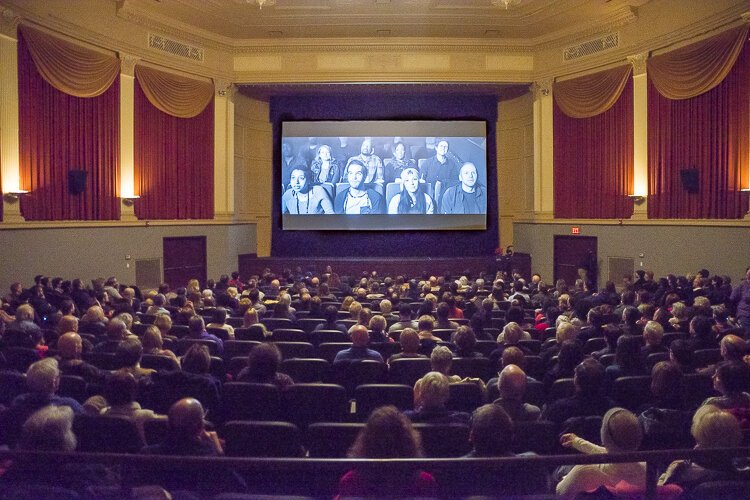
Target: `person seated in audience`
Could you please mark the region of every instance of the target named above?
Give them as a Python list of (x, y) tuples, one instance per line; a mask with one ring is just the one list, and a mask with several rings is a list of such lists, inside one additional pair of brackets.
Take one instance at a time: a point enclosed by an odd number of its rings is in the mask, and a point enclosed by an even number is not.
[[(730, 458), (713, 457), (709, 459), (677, 460), (671, 463), (658, 480), (658, 485), (676, 484), (688, 492), (704, 482), (715, 481), (740, 480), (746, 479), (738, 471)], [(695, 441), (695, 449), (726, 448), (732, 448), (740, 446), (743, 440), (743, 432), (737, 419), (730, 413), (712, 405), (705, 405), (696, 411), (692, 422), (691, 433)]]
[(446, 407), (450, 394), (450, 380), (444, 373), (433, 371), (426, 374), (415, 383), (414, 390), (414, 410), (408, 410), (404, 413), (413, 423), (434, 423), (438, 424), (455, 423), (469, 424), (470, 415), (464, 412), (450, 411)]
[(488, 297), (481, 301), (481, 308), (471, 316), (470, 323), (475, 333), (479, 339), (486, 340), (492, 340), (492, 337), (484, 332), (484, 328), (492, 328), (493, 311), (495, 307), (495, 303), (493, 299)]
[(276, 385), (279, 389), (283, 390), (295, 383), (289, 375), (278, 371), (282, 361), (282, 357), (278, 347), (270, 343), (264, 343), (251, 350), (248, 356), (248, 363), (246, 367), (241, 370), (237, 377), (237, 382), (244, 382), (270, 384)]
[(370, 320), (372, 319), (372, 310), (366, 307), (362, 307), (360, 310), (356, 319), (358, 324), (362, 325), (366, 327), (369, 327)]
[(174, 360), (179, 367), (179, 360), (173, 351), (163, 348), (163, 340), (162, 335), (159, 329), (156, 325), (149, 325), (145, 331), (142, 338), (143, 354), (166, 356)]
[(127, 328), (127, 324), (120, 318), (113, 318), (107, 323), (106, 328), (107, 336), (105, 340), (97, 344), (94, 348), (94, 352), (101, 353), (115, 353), (121, 341), (132, 336)]
[(273, 309), (272, 318), (280, 318), (289, 319), (294, 325), (297, 320), (295, 313), (296, 311), (291, 306), (291, 296), (285, 292), (281, 292), (278, 297), (278, 299)]
[(335, 330), (339, 331), (343, 333), (347, 333), (347, 327), (342, 323), (338, 321), (338, 311), (336, 307), (332, 305), (330, 305), (325, 308), (323, 314), (325, 322), (316, 326), (314, 331), (323, 330)]
[(518, 323), (512, 321), (507, 323), (497, 338), (498, 348), (492, 351), (489, 356), (490, 362), (493, 367), (496, 367), (505, 349), (512, 347), (516, 347), (522, 350), (525, 355), (533, 355), (534, 353), (528, 348), (520, 344), (520, 340), (530, 340), (530, 334), (521, 329)]
[(304, 167), (296, 167), (292, 169), (289, 187), (284, 193), (282, 197), (282, 213), (287, 214), (333, 214), (334, 212), (332, 203), (328, 193), (324, 188), (319, 185), (314, 184), (314, 175)]
[(334, 205), (334, 212), (338, 214), (381, 214), (386, 213), (386, 209), (384, 197), (376, 191), (368, 186), (365, 176), (367, 174), (371, 182), (382, 182), (382, 174), (378, 180), (378, 176), (370, 176), (366, 164), (355, 158), (351, 158), (347, 166), (346, 179), (350, 186), (337, 193)]
[(400, 182), (402, 172), (407, 169), (417, 167), (414, 159), (406, 157), (406, 147), (403, 142), (396, 142), (393, 147), (393, 157), (385, 161), (384, 173), (385, 181), (386, 183), (395, 182)]
[(168, 314), (161, 313), (156, 316), (153, 325), (157, 327), (163, 339), (164, 338), (171, 335), (170, 331), (173, 325), (172, 317)]
[[(642, 432), (637, 417), (631, 412), (623, 408), (611, 408), (603, 417), (601, 429), (601, 438), (603, 446), (596, 445), (570, 433), (563, 434), (560, 439), (561, 444), (566, 448), (571, 448), (586, 454), (614, 453), (631, 452), (638, 450), (642, 439)], [(622, 480), (640, 489), (645, 490), (646, 478), (646, 463), (614, 463), (612, 464), (596, 464), (576, 465), (562, 479), (556, 486), (556, 494), (568, 497), (572, 497), (578, 494), (595, 490), (601, 486), (608, 486), (613, 487)]]
[(689, 323), (689, 331), (690, 337), (689, 342), (690, 346), (693, 351), (704, 349), (715, 349), (719, 347), (717, 338), (713, 330), (713, 325), (709, 317), (699, 315), (692, 318)]
[(106, 377), (107, 373), (81, 359), (83, 348), (83, 343), (80, 335), (74, 332), (66, 332), (58, 339), (57, 346), (58, 353), (56, 357), (58, 361), (58, 368), (62, 375), (81, 376), (88, 384), (99, 384), (103, 382)]
[(431, 368), (433, 371), (441, 373), (447, 377), (450, 383), (457, 383), (470, 382), (479, 385), (483, 392), (484, 392), (486, 388), (485, 383), (481, 379), (468, 377), (462, 378), (460, 376), (450, 374), (453, 361), (453, 355), (449, 348), (445, 346), (437, 346), (432, 351), (430, 356), (431, 364)]
[(458, 158), (452, 153), (449, 153), (449, 143), (447, 139), (443, 138), (436, 139), (435, 154), (433, 157), (426, 159), (421, 168), (421, 178), (426, 182), (430, 183), (434, 186), (437, 181), (441, 181), (444, 191), (448, 188), (458, 184), (460, 167)]
[(234, 328), (230, 325), (226, 323), (227, 317), (227, 310), (222, 307), (217, 307), (214, 311), (212, 318), (212, 322), (205, 326), (208, 328), (211, 327), (217, 328), (221, 328), (225, 330), (230, 340), (234, 340)]
[(248, 291), (248, 297), (251, 303), (251, 308), (255, 310), (260, 317), (264, 316), (267, 311), (267, 307), (263, 303), (263, 299), (261, 295), (261, 291), (257, 288), (253, 288)]
[(164, 442), (156, 445), (148, 446), (144, 449), (144, 453), (158, 455), (203, 456), (223, 456), (223, 447), (216, 433), (205, 430), (204, 413), (203, 407), (198, 399), (188, 398), (183, 398), (173, 404), (170, 408), (168, 414), (168, 432)]
[(680, 332), (688, 332), (689, 324), (689, 312), (687, 307), (684, 302), (673, 302), (671, 311), (672, 317), (668, 319), (673, 331)]
[(693, 352), (688, 341), (683, 339), (676, 339), (670, 343), (669, 348), (670, 356), (670, 360), (678, 365), (683, 374), (688, 374), (695, 373), (695, 369), (693, 365)]
[(445, 302), (440, 302), (437, 306), (436, 313), (436, 317), (435, 328), (440, 329), (444, 329), (457, 330), (460, 325), (456, 322), (450, 320), (451, 308), (449, 304)]
[(419, 352), (421, 346), (419, 340), (419, 336), (416, 330), (411, 328), (405, 328), (402, 332), (400, 336), (401, 352), (392, 355), (388, 360), (389, 364), (396, 359), (407, 358), (427, 358), (427, 356)]
[(395, 341), (387, 335), (386, 330), (387, 323), (385, 318), (380, 315), (376, 315), (371, 318), (369, 322), (370, 336), (370, 341), (374, 343), (393, 342)]
[[(720, 353), (723, 361), (743, 363), (748, 350), (747, 347), (747, 343), (744, 339), (732, 334), (727, 334), (719, 342)], [(717, 363), (696, 370), (700, 375), (713, 376), (719, 364)]]
[(740, 334), (743, 330), (739, 326), (731, 317), (728, 309), (724, 304), (720, 304), (712, 308), (712, 315), (714, 322), (713, 328), (717, 337), (720, 338), (729, 333), (736, 333)]
[[(365, 426), (359, 433), (347, 456), (351, 458), (389, 459), (400, 458), (421, 458), (423, 454), (420, 435), (414, 428), (409, 420), (395, 406), (383, 406), (372, 412)], [(338, 494), (339, 498), (356, 497), (391, 497), (398, 498), (421, 497), (435, 497), (438, 492), (437, 485), (433, 476), (425, 472), (405, 466), (399, 473), (384, 478), (382, 474), (365, 470), (352, 469), (339, 479)]]
[(117, 372), (131, 373), (138, 382), (149, 377), (156, 371), (155, 370), (141, 367), (140, 364), (143, 352), (143, 347), (140, 339), (134, 336), (130, 336), (119, 343), (116, 349), (115, 355), (117, 362), (121, 367)]
[(349, 348), (338, 352), (334, 360), (333, 366), (337, 365), (362, 360), (373, 360), (383, 362), (382, 356), (376, 351), (368, 348), (369, 340), (369, 334), (367, 328), (362, 325), (356, 325), (350, 328), (349, 332), (353, 345)]
[(167, 299), (165, 295), (159, 293), (153, 297), (153, 305), (148, 308), (146, 312), (148, 314), (154, 315), (163, 314), (169, 314), (169, 311), (165, 307), (167, 303)]
[(0, 415), (0, 441), (12, 447), (15, 445), (23, 424), (29, 416), (42, 407), (50, 405), (55, 406), (69, 406), (77, 415), (83, 411), (82, 406), (74, 399), (57, 395), (60, 381), (60, 373), (57, 360), (52, 357), (33, 362), (26, 372), (26, 382), (29, 392), (20, 395), (13, 399), (8, 409)]
[(622, 316), (622, 322), (621, 327), (624, 335), (642, 335), (642, 328), (637, 324), (641, 316), (637, 308), (633, 306), (628, 306), (623, 309)]
[(43, 335), (40, 327), (34, 322), (35, 314), (34, 308), (28, 304), (23, 304), (17, 307), (15, 314), (15, 320), (6, 326), (2, 339), (4, 344), (9, 347), (19, 347), (34, 348), (43, 340)]
[(393, 304), (391, 300), (387, 299), (384, 299), (379, 302), (380, 314), (388, 321), (392, 321), (394, 322), (398, 320), (398, 316), (393, 313)]
[(720, 396), (710, 397), (703, 402), (703, 405), (713, 405), (725, 410), (742, 409), (750, 413), (750, 374), (750, 366), (743, 362), (731, 361), (725, 361), (719, 364), (713, 376), (713, 385), (715, 390), (721, 394)]
[(417, 321), (412, 320), (412, 310), (410, 304), (406, 302), (402, 302), (399, 306), (399, 321), (391, 325), (388, 330), (389, 334), (393, 333), (393, 332), (402, 330), (406, 328), (411, 328), (416, 330), (418, 327)]
[(544, 407), (541, 418), (561, 424), (571, 417), (587, 416), (601, 416), (614, 406), (614, 402), (603, 394), (606, 381), (605, 369), (599, 362), (588, 357), (576, 367), (573, 379), (576, 394), (567, 398), (563, 398), (548, 404)]
[[(603, 327), (604, 337), (606, 343), (605, 347), (599, 350), (591, 352), (591, 356), (598, 360), (603, 356), (610, 355), (615, 355), (617, 350), (617, 344), (618, 340), (623, 334), (620, 326), (612, 324), (608, 324)], [(641, 355), (644, 359), (646, 358), (642, 355)]]
[(188, 325), (189, 329), (189, 334), (187, 338), (213, 341), (217, 346), (217, 351), (218, 355), (223, 354), (223, 341), (214, 335), (209, 333), (205, 329), (205, 324), (203, 318), (198, 315), (194, 315), (190, 320)]
[(425, 354), (429, 354), (441, 340), (440, 338), (435, 336), (432, 332), (434, 328), (434, 320), (432, 316), (426, 315), (420, 316), (417, 324), (418, 326), (417, 330), (419, 334), (421, 347), (421, 352)]
[(434, 319), (433, 314), (434, 306), (434, 302), (436, 298), (431, 292), (425, 295), (423, 302), (420, 305), (417, 311), (417, 317), (426, 316), (433, 317), (433, 329), (434, 327)]
[(395, 195), (391, 199), (388, 205), (388, 214), (433, 214), (435, 210), (435, 206), (432, 198), (427, 193), (423, 183), (419, 179), (419, 174), (416, 168), (407, 168), (401, 172), (401, 191)]
[(638, 412), (638, 418), (644, 433), (644, 449), (657, 449), (680, 448), (684, 447), (689, 438), (688, 428), (691, 415), (686, 407), (683, 397), (683, 375), (677, 364), (667, 361), (663, 361), (655, 364), (652, 370), (651, 391), (651, 400), (640, 408)]
[(473, 358), (480, 358), (484, 357), (483, 354), (475, 350), (477, 339), (471, 327), (467, 325), (463, 325), (458, 328), (453, 337), (453, 341), (456, 346), (456, 357)]
[(577, 331), (576, 327), (564, 316), (558, 316), (554, 339), (549, 339), (543, 343), (540, 352), (540, 357), (543, 365), (546, 369), (550, 369), (553, 365), (553, 358), (559, 355), (563, 343), (567, 341), (576, 341)]
[(663, 327), (658, 323), (654, 321), (647, 321), (643, 328), (643, 334), (645, 345), (641, 349), (641, 358), (645, 361), (650, 354), (666, 353), (670, 350), (663, 344), (662, 340), (664, 332)]
[[(92, 486), (119, 486), (118, 476), (100, 464), (88, 464), (72, 461), (60, 460), (50, 467), (49, 463), (39, 462), (36, 457), (20, 457), (16, 458), (0, 478), (0, 490), (10, 498), (22, 498), (29, 495), (28, 485), (35, 485), (64, 488), (73, 492), (81, 492)], [(70, 407), (49, 405), (32, 413), (23, 425), (17, 446), (17, 450), (43, 452), (74, 452), (77, 445), (77, 438), (73, 431), (74, 413)], [(14, 487), (19, 487), (20, 493), (14, 491)]]
[(577, 342), (568, 340), (563, 342), (557, 357), (553, 362), (553, 366), (544, 374), (542, 381), (545, 385), (545, 389), (549, 391), (554, 382), (560, 379), (573, 377), (577, 366), (583, 361), (584, 357), (583, 350)]
[(627, 376), (640, 376), (649, 374), (641, 356), (641, 336), (623, 335), (618, 338), (615, 357), (615, 362), (606, 368), (606, 372), (610, 383), (613, 383), (617, 378)]
[(13, 315), (17, 307), (23, 302), (22, 298), (23, 288), (22, 284), (19, 282), (13, 282), (10, 286), (9, 293), (3, 297), (3, 301), (9, 305), (10, 314)]
[(79, 332), (90, 333), (97, 336), (104, 335), (107, 333), (106, 325), (108, 321), (103, 309), (100, 305), (93, 305), (87, 309), (85, 314), (81, 318), (79, 322)]
[(524, 402), (524, 398), (526, 390), (527, 380), (526, 375), (522, 369), (515, 365), (509, 365), (504, 367), (499, 376), (497, 384), (499, 396), (493, 403), (503, 408), (513, 421), (534, 421), (539, 419), (541, 412), (537, 406)]

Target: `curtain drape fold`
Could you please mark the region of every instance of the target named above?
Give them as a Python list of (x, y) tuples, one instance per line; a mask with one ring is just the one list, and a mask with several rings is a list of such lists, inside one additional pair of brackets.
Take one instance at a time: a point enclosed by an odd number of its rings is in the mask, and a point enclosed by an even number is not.
[(746, 25), (722, 33), (710, 38), (667, 53), (649, 58), (647, 62), (647, 70), (650, 81), (662, 96), (675, 100), (688, 99), (704, 93), (714, 88), (722, 82), (733, 67), (744, 45), (748, 35), (748, 26)]
[(114, 54), (110, 55), (88, 49), (27, 26), (22, 26), (18, 29), (23, 33), (27, 46), (37, 70), (44, 80), (57, 90), (76, 97), (95, 97), (104, 93), (112, 84), (118, 76), (120, 68), (119, 60)]
[(554, 198), (554, 213), (556, 218), (630, 218), (633, 213), (633, 203), (629, 196), (633, 188), (633, 79), (628, 77), (619, 98), (606, 112), (587, 118), (572, 118), (563, 112), (554, 93), (553, 126)]
[(628, 64), (605, 71), (569, 80), (554, 83), (553, 94), (556, 102), (562, 112), (571, 118), (589, 118), (603, 113), (612, 107), (619, 98), (632, 72), (632, 67)]
[(140, 198), (135, 205), (135, 214), (140, 219), (211, 219), (214, 213), (214, 109), (211, 101), (200, 114), (192, 118), (178, 118), (162, 112), (149, 101), (139, 79), (135, 80), (135, 159), (134, 172), (136, 191)]
[[(26, 42), (26, 33), (18, 32), (19, 147), (20, 188), (32, 192), (21, 200), (21, 212), (26, 220), (116, 220), (120, 218), (120, 202), (118, 195), (120, 180), (120, 128), (119, 124), (120, 98), (120, 87), (118, 78), (99, 96), (86, 98), (76, 97), (58, 90), (48, 83), (38, 71)], [(86, 180), (82, 194), (72, 194), (67, 182), (70, 170), (85, 171)]]
[(210, 82), (182, 77), (138, 64), (135, 69), (135, 74), (145, 95), (154, 107), (169, 115), (180, 118), (193, 118), (202, 113), (206, 107), (213, 100), (214, 84)]

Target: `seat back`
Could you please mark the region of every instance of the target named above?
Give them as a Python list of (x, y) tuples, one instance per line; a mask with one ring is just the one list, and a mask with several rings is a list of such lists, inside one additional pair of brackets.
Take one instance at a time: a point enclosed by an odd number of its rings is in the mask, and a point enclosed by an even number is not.
[(513, 453), (533, 452), (539, 454), (551, 454), (555, 451), (558, 439), (556, 423), (543, 420), (537, 421), (518, 421), (514, 422), (513, 446)]
[(4, 353), (7, 369), (15, 370), (22, 373), (25, 373), (31, 364), (41, 359), (38, 351), (34, 348), (18, 347), (6, 347)]
[(61, 396), (73, 398), (80, 403), (82, 403), (88, 398), (87, 383), (82, 377), (69, 375), (61, 375), (57, 394)]
[(364, 384), (359, 386), (355, 389), (354, 396), (356, 403), (356, 412), (359, 420), (364, 421), (367, 419), (372, 411), (382, 406), (389, 405), (395, 406), (402, 411), (413, 408), (413, 390), (411, 386), (399, 384)]
[(261, 321), (266, 327), (268, 330), (272, 331), (278, 328), (294, 328), (294, 323), (290, 319), (286, 318), (263, 318)]
[(193, 344), (205, 345), (209, 350), (210, 356), (216, 356), (218, 353), (218, 345), (214, 340), (206, 339), (181, 338), (177, 343), (176, 346), (177, 351), (176, 354), (180, 356), (184, 355), (190, 348)]
[(25, 373), (21, 373), (13, 370), (4, 370), (0, 372), (0, 404), (7, 406), (19, 395), (27, 392), (26, 377)]
[(172, 358), (164, 355), (144, 354), (141, 359), (140, 364), (142, 368), (153, 369), (159, 371), (166, 370), (164, 371), (179, 370), (180, 368), (179, 364)]
[(310, 335), (301, 329), (291, 328), (277, 328), (272, 332), (271, 340), (275, 342), (310, 342)]
[(332, 364), (337, 354), (337, 353), (345, 349), (351, 348), (353, 344), (350, 342), (325, 342), (318, 345), (317, 350), (318, 357), (324, 359)]
[(338, 330), (319, 330), (311, 333), (311, 340), (314, 345), (319, 346), (326, 343), (349, 343), (351, 340), (348, 334), (345, 333)]
[(220, 435), (225, 441), (225, 452), (227, 456), (244, 457), (302, 457), (302, 450), (300, 433), (296, 425), (286, 422), (231, 421), (226, 423), (220, 430)]
[(273, 344), (277, 346), (281, 352), (282, 356), (282, 359), (303, 358), (315, 358), (315, 350), (313, 345), (308, 342), (290, 342), (280, 341), (278, 342), (274, 341)]
[(365, 424), (361, 423), (340, 423), (320, 422), (309, 425), (305, 434), (305, 444), (311, 458), (345, 458), (360, 431), (364, 428)]
[(471, 413), (485, 402), (483, 390), (478, 384), (470, 382), (463, 383), (449, 384), (450, 396), (446, 406), (449, 410), (466, 412)]
[(295, 384), (287, 388), (282, 394), (283, 408), (286, 416), (285, 420), (293, 423), (301, 428), (306, 428), (310, 423), (319, 422), (341, 422), (348, 416), (348, 398), (344, 387), (334, 384), (327, 384), (311, 383), (309, 384)]
[(223, 357), (225, 360), (229, 360), (235, 357), (242, 356), (247, 356), (254, 347), (255, 347), (261, 344), (257, 341), (239, 340), (229, 340), (224, 342), (224, 348)]
[(547, 401), (551, 403), (559, 399), (570, 397), (575, 394), (575, 387), (572, 378), (560, 378), (562, 379), (555, 380), (549, 390), (547, 396)]
[(279, 371), (287, 374), (297, 383), (308, 383), (325, 382), (329, 380), (330, 363), (324, 359), (316, 358), (296, 358), (292, 359), (287, 359), (282, 361)]
[(145, 444), (133, 420), (126, 417), (99, 415), (94, 416), (82, 414), (75, 417), (73, 425), (73, 429), (78, 440), (78, 451), (85, 452), (130, 453), (139, 453)]
[(355, 388), (360, 385), (365, 384), (372, 384), (385, 383), (387, 376), (388, 368), (385, 363), (374, 360), (353, 360), (355, 361), (340, 362), (333, 365), (331, 382), (344, 386), (346, 388), (349, 395), (353, 395)]
[(423, 448), (426, 457), (438, 458), (451, 457), (460, 457), (466, 454), (471, 450), (471, 446), (469, 442), (469, 426), (462, 424), (431, 424), (419, 423), (414, 425), (415, 429), (421, 434)]
[(272, 384), (261, 384), (238, 382), (229, 382), (224, 384), (222, 391), (222, 397), (221, 414), (224, 421), (237, 420), (248, 420), (271, 421), (280, 419), (282, 415), (281, 408), (281, 396), (278, 387)]
[(453, 362), (451, 366), (451, 373), (463, 377), (478, 378), (485, 381), (489, 380), (495, 374), (491, 366), (490, 360), (487, 357), (465, 358), (458, 357), (453, 359)]
[(429, 358), (401, 358), (393, 360), (390, 364), (388, 379), (389, 383), (402, 384), (413, 387), (417, 380), (419, 379), (431, 370), (431, 364)]
[(261, 342), (265, 340), (264, 331), (262, 326), (258, 325), (253, 325), (247, 328), (239, 328), (235, 329), (235, 339), (239, 341), (254, 341)]
[(298, 323), (301, 329), (308, 333), (312, 333), (317, 326), (325, 323), (325, 319), (313, 318), (301, 318), (303, 319), (298, 319)]
[(211, 334), (217, 337), (223, 341), (229, 340), (229, 336), (228, 331), (223, 328), (217, 327), (206, 327), (207, 333)]
[(709, 365), (721, 362), (723, 358), (722, 358), (721, 354), (720, 349), (703, 349), (695, 350), (693, 354), (693, 367), (698, 368), (705, 367)]
[(648, 403), (651, 398), (651, 393), (650, 388), (651, 380), (651, 376), (627, 376), (620, 377), (615, 380), (610, 393), (611, 396), (617, 404), (632, 411), (635, 411), (644, 404)]

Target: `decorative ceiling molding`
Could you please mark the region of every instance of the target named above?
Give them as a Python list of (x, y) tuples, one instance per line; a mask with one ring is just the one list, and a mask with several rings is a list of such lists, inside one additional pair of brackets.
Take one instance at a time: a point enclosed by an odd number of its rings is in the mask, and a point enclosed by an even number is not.
[(317, 39), (313, 41), (305, 39), (294, 39), (281, 41), (275, 40), (259, 40), (251, 45), (237, 45), (231, 51), (235, 55), (300, 52), (350, 52), (354, 51), (375, 52), (387, 51), (392, 52), (472, 52), (513, 53), (533, 55), (533, 47), (524, 43), (512, 44), (502, 41), (494, 42), (490, 40), (466, 39), (419, 39), (394, 38), (387, 40), (375, 39), (371, 41), (360, 39)]

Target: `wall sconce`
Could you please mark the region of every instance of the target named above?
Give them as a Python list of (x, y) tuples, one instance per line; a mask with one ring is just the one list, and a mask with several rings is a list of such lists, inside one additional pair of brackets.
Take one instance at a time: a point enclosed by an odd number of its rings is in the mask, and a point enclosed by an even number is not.
[(643, 204), (646, 199), (646, 197), (642, 195), (637, 195), (633, 194), (628, 196), (631, 198), (636, 205), (639, 205)]
[(3, 194), (3, 198), (9, 203), (14, 203), (18, 201), (22, 196), (29, 194), (29, 190), (21, 190), (17, 190), (9, 191)]
[(140, 196), (136, 195), (130, 195), (126, 196), (121, 196), (122, 204), (128, 207), (132, 207), (134, 205), (135, 201), (136, 200), (140, 198)]

